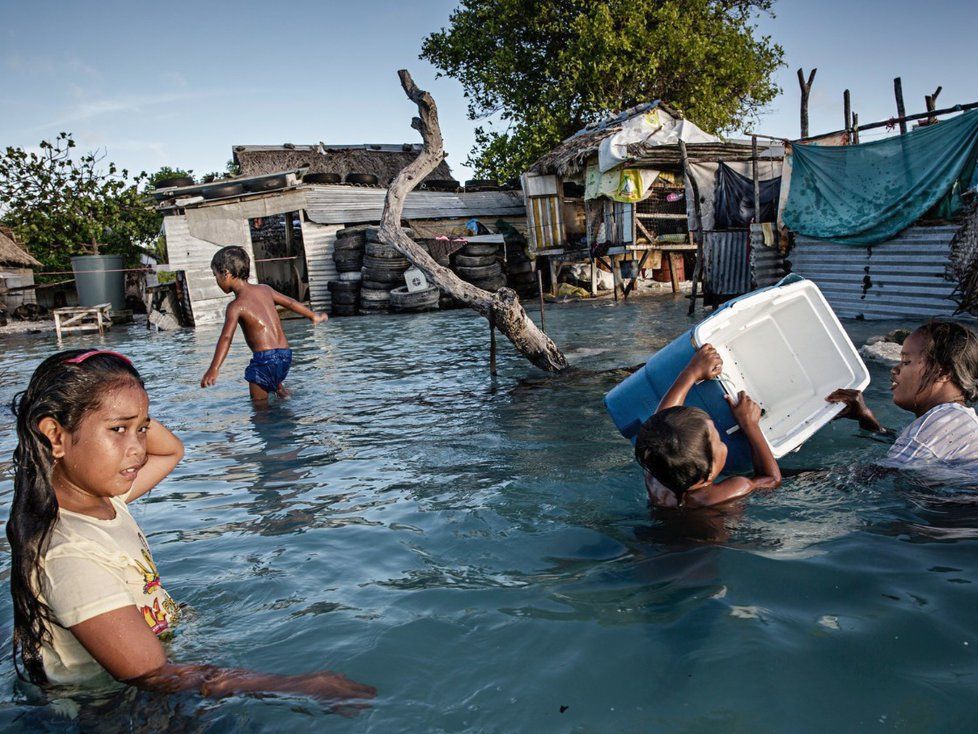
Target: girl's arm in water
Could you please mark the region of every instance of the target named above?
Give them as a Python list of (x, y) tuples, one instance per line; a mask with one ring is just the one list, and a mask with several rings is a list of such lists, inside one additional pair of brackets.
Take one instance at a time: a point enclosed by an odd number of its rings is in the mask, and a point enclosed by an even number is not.
[(353, 682), (340, 675), (326, 671), (294, 675), (279, 675), (205, 665), (188, 665), (169, 663), (162, 646), (135, 605), (103, 613), (69, 628), (72, 633), (99, 664), (117, 680), (144, 689), (162, 692), (196, 691), (204, 696), (217, 698), (240, 693), (293, 693), (328, 700), (371, 698), (376, 694), (376, 688)]
[(147, 493), (168, 475), (176, 466), (184, 455), (183, 443), (170, 431), (156, 420), (150, 419), (146, 429), (146, 463), (139, 471), (126, 498), (126, 502), (129, 503)]

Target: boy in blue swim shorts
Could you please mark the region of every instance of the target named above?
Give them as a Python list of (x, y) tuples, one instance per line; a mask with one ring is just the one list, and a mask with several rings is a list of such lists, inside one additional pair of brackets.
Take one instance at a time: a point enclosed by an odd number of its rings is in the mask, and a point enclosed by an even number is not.
[(247, 344), (253, 350), (253, 357), (245, 372), (252, 400), (258, 402), (267, 401), (271, 392), (283, 398), (289, 395), (283, 384), (291, 365), (292, 353), (282, 327), (276, 307), (281, 306), (310, 319), (315, 325), (328, 319), (327, 315), (315, 313), (299, 302), (278, 292), (266, 285), (249, 284), (250, 259), (243, 248), (235, 246), (221, 248), (213, 257), (211, 267), (218, 285), (224, 293), (234, 293), (235, 299), (227, 306), (225, 322), (211, 363), (200, 384), (204, 388), (216, 383), (219, 371), (228, 354), (236, 328), (240, 324)]

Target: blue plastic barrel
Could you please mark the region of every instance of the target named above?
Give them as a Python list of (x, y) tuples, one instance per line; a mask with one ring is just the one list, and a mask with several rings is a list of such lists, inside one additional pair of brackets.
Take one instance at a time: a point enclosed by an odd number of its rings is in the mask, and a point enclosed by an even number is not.
[[(662, 398), (695, 353), (691, 329), (650, 357), (644, 367), (628, 377), (605, 396), (605, 405), (619, 431), (634, 444), (642, 424), (653, 414)], [(740, 431), (728, 435), (726, 431), (737, 424), (724, 397), (724, 392), (718, 380), (708, 380), (695, 385), (690, 391), (684, 405), (703, 409), (713, 419), (722, 439), (729, 449), (724, 473), (749, 474), (753, 467), (749, 443)]]

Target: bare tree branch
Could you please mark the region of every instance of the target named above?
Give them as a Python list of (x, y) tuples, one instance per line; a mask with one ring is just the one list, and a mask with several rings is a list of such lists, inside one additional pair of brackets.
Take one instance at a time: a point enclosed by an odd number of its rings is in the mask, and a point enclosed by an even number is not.
[(429, 93), (417, 87), (408, 70), (399, 70), (398, 74), (405, 93), (418, 107), (419, 116), (412, 119), (411, 126), (420, 132), (423, 140), (423, 148), (417, 158), (402, 169), (387, 190), (379, 235), (381, 240), (399, 251), (435, 285), (444, 292), (448, 293), (488, 319), (492, 315), (496, 326), (531, 363), (545, 371), (558, 372), (567, 367), (567, 361), (555, 343), (530, 320), (513, 290), (506, 288), (490, 293), (463, 281), (448, 269), (435, 262), (430, 255), (404, 233), (400, 225), (406, 196), (422, 180), (435, 169), (444, 158), (443, 141), (434, 100)]

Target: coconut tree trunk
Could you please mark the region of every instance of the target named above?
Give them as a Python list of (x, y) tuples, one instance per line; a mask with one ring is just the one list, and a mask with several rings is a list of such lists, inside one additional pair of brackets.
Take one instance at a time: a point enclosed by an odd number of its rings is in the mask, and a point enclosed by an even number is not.
[(485, 318), (494, 320), (495, 325), (532, 364), (546, 371), (557, 372), (567, 367), (567, 361), (555, 343), (530, 320), (512, 289), (507, 288), (491, 293), (461, 280), (451, 271), (435, 262), (430, 255), (404, 233), (400, 225), (406, 195), (421, 181), (436, 168), (445, 157), (435, 102), (429, 93), (418, 88), (407, 70), (399, 70), (398, 74), (403, 88), (408, 97), (417, 104), (420, 115), (412, 120), (412, 126), (420, 132), (423, 140), (423, 150), (416, 159), (405, 167), (392, 182), (387, 192), (379, 233), (379, 238), (399, 251), (437, 287), (478, 312)]

